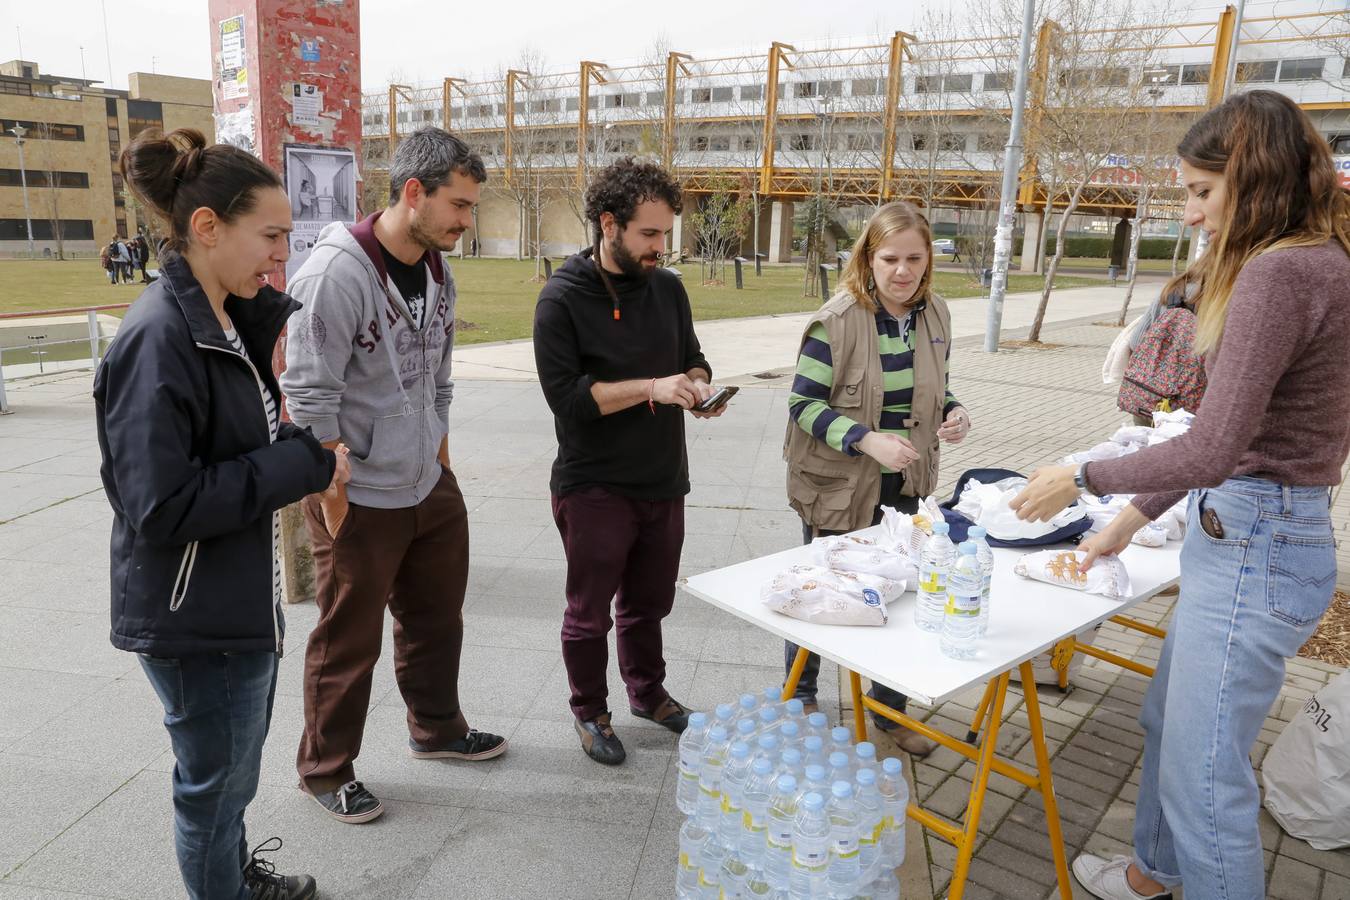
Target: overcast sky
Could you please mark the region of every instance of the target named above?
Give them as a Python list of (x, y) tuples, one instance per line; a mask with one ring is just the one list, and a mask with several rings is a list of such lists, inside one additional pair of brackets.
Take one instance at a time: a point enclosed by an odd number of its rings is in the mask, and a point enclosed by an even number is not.
[[(571, 3), (554, 0), (448, 3), (431, 0), (366, 0), (362, 3), (363, 83), (367, 91), (385, 85), (392, 74), (409, 83), (436, 82), (448, 75), (477, 79), (517, 59), (527, 47), (543, 57), (549, 70), (572, 70), (583, 57), (616, 64), (641, 58), (659, 39), (674, 49), (706, 57), (765, 51), (772, 40), (809, 44), (826, 39), (887, 36), (897, 29), (912, 30), (924, 0), (752, 0), (677, 0), (665, 4), (595, 0)], [(108, 39), (105, 43), (104, 3), (99, 0), (0, 0), (0, 60), (20, 57), (37, 62), (44, 72), (108, 81), (111, 67), (111, 87), (126, 89), (128, 71), (147, 71), (203, 78), (212, 77), (206, 0), (123, 0), (106, 1)], [(1344, 7), (1349, 0), (1248, 0), (1247, 16)], [(1195, 0), (1190, 20), (1216, 18), (1222, 2)], [(961, 6), (966, 0), (926, 0), (934, 5)]]

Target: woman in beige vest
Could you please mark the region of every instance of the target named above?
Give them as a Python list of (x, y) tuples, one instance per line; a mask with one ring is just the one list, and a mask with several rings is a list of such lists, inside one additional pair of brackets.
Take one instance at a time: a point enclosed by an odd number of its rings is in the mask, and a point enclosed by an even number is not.
[[(972, 427), (969, 415), (946, 387), (951, 338), (950, 316), (946, 303), (932, 293), (932, 241), (929, 223), (913, 205), (894, 201), (879, 208), (860, 235), (840, 280), (840, 290), (811, 319), (804, 331), (789, 405), (790, 417), (785, 447), (788, 501), (803, 519), (803, 538), (853, 531), (880, 522), (882, 505), (910, 512), (936, 488), (940, 441), (960, 443)], [(814, 707), (819, 658), (812, 654), (795, 695)], [(902, 729), (896, 742), (911, 755), (926, 756), (935, 746), (920, 735)], [(874, 683), (870, 695), (900, 711), (906, 707), (906, 696)], [(899, 726), (876, 716), (876, 727), (890, 731)], [(785, 665), (790, 666), (798, 647), (786, 644)]]

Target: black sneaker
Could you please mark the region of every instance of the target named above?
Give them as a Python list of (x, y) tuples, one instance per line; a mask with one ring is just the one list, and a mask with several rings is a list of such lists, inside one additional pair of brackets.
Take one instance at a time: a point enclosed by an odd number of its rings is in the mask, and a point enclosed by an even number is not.
[(382, 803), (358, 781), (351, 781), (332, 792), (322, 793), (311, 793), (312, 797), (327, 813), (340, 821), (351, 824), (361, 824), (378, 818), (384, 811)]
[(590, 758), (604, 765), (620, 765), (626, 758), (626, 751), (610, 725), (611, 716), (608, 711), (590, 720), (574, 720), (574, 726), (580, 738), (583, 749)]
[(476, 761), (491, 759), (501, 755), (506, 751), (508, 744), (507, 739), (501, 736), (475, 730), (470, 730), (464, 737), (440, 747), (424, 746), (410, 739), (409, 744), (411, 756), (418, 759), (454, 759)]
[(274, 852), (283, 847), (280, 837), (272, 837), (253, 850), (251, 860), (243, 872), (244, 884), (250, 900), (311, 900), (317, 896), (317, 888), (314, 879), (310, 875), (288, 876), (277, 874), (272, 863), (261, 858), (260, 854)]
[(687, 726), (690, 710), (671, 697), (667, 697), (655, 710), (649, 712), (630, 705), (630, 710), (634, 716), (654, 722), (677, 734), (681, 734)]

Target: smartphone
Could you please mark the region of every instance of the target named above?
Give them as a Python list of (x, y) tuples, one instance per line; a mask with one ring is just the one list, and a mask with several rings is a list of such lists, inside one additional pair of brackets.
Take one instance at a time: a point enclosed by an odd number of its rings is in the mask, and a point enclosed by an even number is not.
[(700, 412), (712, 412), (724, 405), (733, 396), (740, 390), (737, 386), (724, 386), (717, 389), (715, 393), (706, 400), (694, 406), (694, 410)]

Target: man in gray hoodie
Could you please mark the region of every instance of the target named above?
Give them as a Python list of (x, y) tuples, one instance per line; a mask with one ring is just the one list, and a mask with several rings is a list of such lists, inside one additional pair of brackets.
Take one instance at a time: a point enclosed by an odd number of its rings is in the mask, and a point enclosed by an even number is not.
[(304, 688), (305, 726), (296, 761), (303, 788), (332, 816), (347, 823), (369, 822), (384, 812), (379, 799), (354, 778), (387, 605), (395, 619), (395, 674), (408, 710), (411, 755), (423, 759), (487, 760), (506, 751), (505, 738), (470, 729), (461, 710), (457, 687), (468, 564), (468, 515), (448, 457), (448, 412), (453, 393), (451, 362), (455, 317), (455, 287), (440, 253), (451, 250), (471, 222), (486, 174), (481, 160), (461, 139), (439, 128), (423, 128), (401, 141), (390, 166), (390, 206), (353, 226), (329, 225), (289, 287), (303, 306), (290, 320), (282, 386), (291, 418), (330, 447), (341, 441), (350, 448), (351, 480), (344, 491), (306, 501), (305, 514), (313, 546), (320, 617), (307, 646)]

